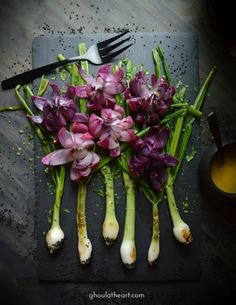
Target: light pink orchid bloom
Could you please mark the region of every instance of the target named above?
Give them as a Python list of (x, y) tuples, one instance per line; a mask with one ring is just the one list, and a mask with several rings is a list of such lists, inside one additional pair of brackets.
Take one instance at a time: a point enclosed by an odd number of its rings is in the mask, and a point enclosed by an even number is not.
[(115, 100), (114, 96), (121, 93), (125, 91), (125, 84), (122, 80), (124, 76), (124, 72), (120, 69), (119, 69), (112, 74), (110, 72), (111, 64), (103, 66), (98, 70), (97, 78), (96, 79), (90, 75), (85, 72), (80, 66), (78, 66), (79, 72), (82, 78), (86, 81), (86, 85), (78, 86), (74, 87), (75, 93), (78, 97), (83, 98), (87, 98), (88, 102), (87, 106), (90, 111), (99, 111), (104, 108), (114, 108), (115, 104)]
[(133, 121), (130, 116), (123, 118), (124, 111), (122, 107), (115, 105), (114, 110), (110, 109), (103, 109), (101, 112), (101, 118), (95, 114), (91, 114), (89, 121), (89, 131), (94, 137), (99, 139), (97, 145), (105, 149), (109, 149), (109, 153), (111, 157), (116, 157), (120, 155), (120, 148), (119, 141), (124, 142), (128, 142), (132, 140), (134, 136), (134, 130), (130, 129), (133, 125)]
[[(92, 169), (100, 162), (100, 157), (94, 152), (87, 150), (94, 145), (93, 137), (89, 132), (79, 133), (71, 133), (62, 127), (58, 133), (58, 140), (64, 148), (55, 151), (49, 154), (42, 158), (42, 164), (54, 166), (68, 163), (73, 162), (72, 165), (70, 175), (71, 180), (77, 181), (83, 177), (88, 177)], [(86, 131), (86, 128), (83, 129)]]

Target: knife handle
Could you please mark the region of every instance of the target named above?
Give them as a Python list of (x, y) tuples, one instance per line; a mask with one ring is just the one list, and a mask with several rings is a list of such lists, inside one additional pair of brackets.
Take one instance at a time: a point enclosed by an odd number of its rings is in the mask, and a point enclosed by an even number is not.
[(28, 71), (22, 73), (2, 81), (1, 84), (3, 90), (9, 89), (13, 88), (18, 85), (23, 85), (31, 82), (36, 78), (42, 76), (43, 74), (47, 74), (51, 72), (55, 69), (64, 65), (70, 62), (69, 58), (62, 61), (58, 61), (32, 70)]

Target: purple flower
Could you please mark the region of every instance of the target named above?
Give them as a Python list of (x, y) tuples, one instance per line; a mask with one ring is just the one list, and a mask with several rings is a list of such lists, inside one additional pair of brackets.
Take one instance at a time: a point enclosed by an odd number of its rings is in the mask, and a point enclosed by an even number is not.
[(70, 133), (63, 126), (58, 133), (58, 139), (61, 144), (63, 148), (55, 151), (43, 157), (41, 161), (45, 165), (49, 165), (53, 166), (60, 165), (68, 163), (73, 162), (71, 167), (70, 176), (71, 180), (76, 181), (84, 177), (88, 177), (92, 169), (100, 162), (100, 158), (95, 152), (87, 150), (94, 145), (94, 141), (92, 136), (89, 132), (81, 133)]
[(55, 84), (51, 84), (54, 94), (50, 99), (44, 97), (38, 96), (33, 96), (32, 99), (36, 107), (41, 111), (42, 111), (42, 115), (30, 116), (29, 117), (34, 123), (41, 124), (45, 126), (48, 131), (56, 131), (63, 127), (67, 126), (67, 123), (72, 121), (74, 117), (76, 111), (76, 107), (74, 102), (71, 98), (73, 91), (69, 86), (65, 95), (62, 95), (60, 88)]
[(115, 100), (114, 96), (121, 93), (125, 91), (125, 85), (122, 80), (124, 76), (123, 70), (119, 69), (112, 74), (110, 74), (110, 69), (111, 65), (110, 64), (103, 66), (98, 70), (97, 79), (93, 78), (92, 76), (88, 74), (80, 67), (78, 68), (81, 76), (86, 82), (86, 85), (78, 86), (75, 87), (75, 93), (78, 97), (83, 98), (87, 98), (88, 102), (87, 106), (90, 111), (99, 111), (104, 108), (114, 108), (115, 104)]
[(114, 110), (110, 109), (103, 109), (101, 112), (101, 118), (95, 114), (91, 114), (89, 121), (89, 131), (94, 137), (100, 139), (97, 143), (99, 146), (105, 149), (109, 149), (109, 153), (111, 157), (116, 157), (120, 155), (120, 148), (119, 141), (128, 142), (132, 140), (134, 136), (134, 132), (131, 128), (133, 124), (133, 120), (130, 116), (123, 118), (124, 111), (122, 107), (115, 105)]
[(126, 91), (125, 96), (128, 101), (129, 106), (131, 110), (134, 114), (135, 120), (138, 124), (144, 125), (145, 124), (149, 126), (157, 125), (161, 117), (162, 118), (169, 108), (172, 102), (172, 99), (175, 93), (175, 89), (173, 86), (169, 86), (167, 79), (163, 76), (158, 79), (152, 74), (151, 81), (151, 85), (152, 89), (150, 91), (147, 79), (143, 71), (138, 71), (135, 76), (130, 82), (129, 87)]
[(166, 170), (167, 166), (172, 167), (177, 166), (178, 160), (167, 153), (163, 151), (164, 148), (169, 135), (169, 129), (165, 128), (158, 132), (158, 128), (152, 127), (146, 136), (143, 140), (139, 138), (133, 145), (134, 155), (130, 158), (128, 163), (130, 171), (135, 177), (144, 179), (153, 186), (156, 190), (160, 191), (167, 179)]

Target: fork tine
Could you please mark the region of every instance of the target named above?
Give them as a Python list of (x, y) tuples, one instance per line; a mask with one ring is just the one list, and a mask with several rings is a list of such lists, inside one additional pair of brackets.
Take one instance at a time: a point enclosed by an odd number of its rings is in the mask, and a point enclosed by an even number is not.
[(107, 47), (103, 48), (99, 48), (99, 50), (100, 56), (104, 56), (109, 54), (108, 53), (116, 48), (125, 42), (129, 40), (130, 40), (131, 37), (127, 37), (129, 38), (124, 39), (121, 41), (117, 43)]
[(130, 44), (121, 49), (115, 52), (109, 54), (105, 56), (102, 56), (102, 59), (104, 63), (107, 62), (111, 61), (111, 59), (117, 56), (133, 45), (134, 44)]
[(106, 46), (110, 43), (118, 39), (128, 33), (129, 32), (128, 30), (120, 34), (106, 40), (102, 41), (98, 43), (97, 44), (98, 47), (100, 48), (100, 47), (102, 48)]

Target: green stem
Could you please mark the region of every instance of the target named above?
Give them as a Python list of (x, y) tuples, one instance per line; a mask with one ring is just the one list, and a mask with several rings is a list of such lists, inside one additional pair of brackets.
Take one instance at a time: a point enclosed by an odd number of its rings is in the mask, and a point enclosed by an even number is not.
[(152, 216), (153, 224), (152, 222), (153, 227), (152, 238), (154, 240), (158, 240), (160, 232), (159, 231), (159, 225), (158, 208), (158, 204), (153, 204), (152, 207)]
[(134, 181), (128, 174), (123, 171), (123, 177), (126, 194), (126, 208), (125, 223), (123, 240), (130, 240), (134, 241), (135, 239), (135, 186)]
[(216, 66), (214, 66), (208, 75), (197, 96), (194, 103), (193, 108), (199, 110), (201, 107), (205, 97), (208, 89), (217, 71), (218, 70)]
[[(171, 176), (172, 184), (175, 181), (177, 176), (184, 157), (191, 134), (192, 133), (193, 125), (195, 118), (190, 115), (187, 121), (181, 144), (180, 145), (180, 149), (177, 157), (179, 161), (178, 165), (172, 170)], [(208, 89), (213, 79), (216, 72), (217, 72), (217, 68), (213, 66), (213, 68), (208, 75), (199, 92), (192, 107), (193, 107), (193, 109), (199, 110), (201, 107), (205, 97)]]
[(176, 167), (172, 170), (170, 178), (173, 184), (178, 174), (180, 168), (185, 155), (188, 144), (192, 131), (193, 126), (191, 124), (187, 124), (185, 128), (185, 129), (182, 140), (180, 147), (180, 149), (177, 156), (179, 162), (178, 163)]
[[(87, 113), (87, 99), (80, 98), (80, 111), (83, 113)], [(78, 46), (79, 55), (84, 55), (87, 51), (86, 44), (84, 43), (80, 43)], [(88, 61), (85, 60), (80, 62), (80, 65), (83, 70), (88, 73), (89, 71)], [(85, 82), (78, 72), (78, 83), (79, 85), (83, 85)]]
[(65, 166), (63, 165), (60, 166), (60, 171), (59, 176), (57, 180), (56, 187), (56, 192), (54, 204), (53, 213), (52, 227), (60, 225), (60, 212), (61, 200), (63, 193), (65, 178)]
[(173, 83), (169, 69), (164, 55), (163, 50), (159, 47), (158, 46), (157, 50), (161, 60), (164, 72), (165, 75), (168, 81), (169, 85), (173, 85)]
[(182, 107), (186, 107), (190, 105), (186, 102), (187, 103), (180, 103), (172, 104), (171, 107), (172, 108)]
[(190, 113), (194, 116), (197, 117), (201, 117), (203, 113), (200, 111), (196, 109), (192, 106), (187, 106), (189, 107), (186, 107), (189, 113)]
[(106, 194), (106, 216), (104, 217), (107, 217), (112, 220), (116, 218), (115, 212), (114, 193), (114, 186), (113, 175), (111, 171), (110, 165), (108, 164), (101, 169), (101, 171), (104, 177), (105, 182)]
[(49, 81), (48, 79), (45, 79), (44, 75), (42, 75), (39, 86), (37, 94), (37, 96), (42, 96), (46, 90), (48, 85)]
[(92, 251), (92, 245), (88, 237), (87, 231), (86, 214), (86, 203), (87, 183), (83, 181), (78, 183), (78, 187), (77, 208), (77, 212), (76, 216), (77, 222), (78, 246), (79, 255), (81, 264), (88, 264), (90, 260)]
[(78, 234), (81, 236), (86, 236), (87, 238), (87, 233), (86, 214), (86, 199), (87, 187), (87, 183), (81, 182), (78, 183), (78, 188), (77, 207), (77, 224)]
[(115, 212), (114, 191), (114, 183), (113, 174), (111, 170), (109, 163), (108, 165), (104, 166), (101, 171), (104, 177), (105, 182), (106, 194), (106, 208), (105, 217), (102, 228), (102, 233), (104, 238), (107, 245), (111, 245), (116, 239), (119, 231), (119, 225), (117, 221)]
[(25, 109), (21, 106), (7, 106), (3, 107), (0, 107), (0, 112), (7, 111), (14, 111), (23, 110)]
[(180, 116), (181, 116), (185, 115), (186, 111), (185, 109), (181, 109), (176, 111), (175, 112), (165, 116), (160, 122), (160, 125), (163, 125), (176, 118)]
[[(72, 65), (68, 64), (67, 65), (66, 63), (65, 68), (72, 76), (72, 69), (73, 71)], [(62, 61), (66, 59), (60, 52), (57, 56), (57, 59), (58, 61)]]
[(155, 65), (155, 73), (157, 78), (161, 77), (163, 75), (162, 70), (160, 57), (157, 49), (154, 49), (153, 52), (153, 57)]
[(171, 217), (174, 227), (180, 223), (182, 222), (182, 220), (179, 213), (176, 203), (174, 195), (173, 186), (174, 185), (169, 185), (167, 184), (165, 188), (165, 192), (166, 192), (169, 209), (171, 216)]
[(25, 100), (24, 100), (22, 96), (20, 95), (19, 90), (21, 86), (19, 85), (17, 85), (15, 89), (16, 94), (18, 99), (22, 104), (28, 115), (34, 115), (32, 111)]
[[(170, 147), (168, 151), (169, 151), (170, 155), (175, 156), (179, 141), (180, 135), (182, 131), (182, 128), (184, 120), (184, 115), (179, 117), (178, 117), (176, 122), (173, 134), (171, 138), (171, 142)], [(185, 85), (180, 91), (178, 94), (178, 97), (182, 99), (184, 98), (187, 88)]]

